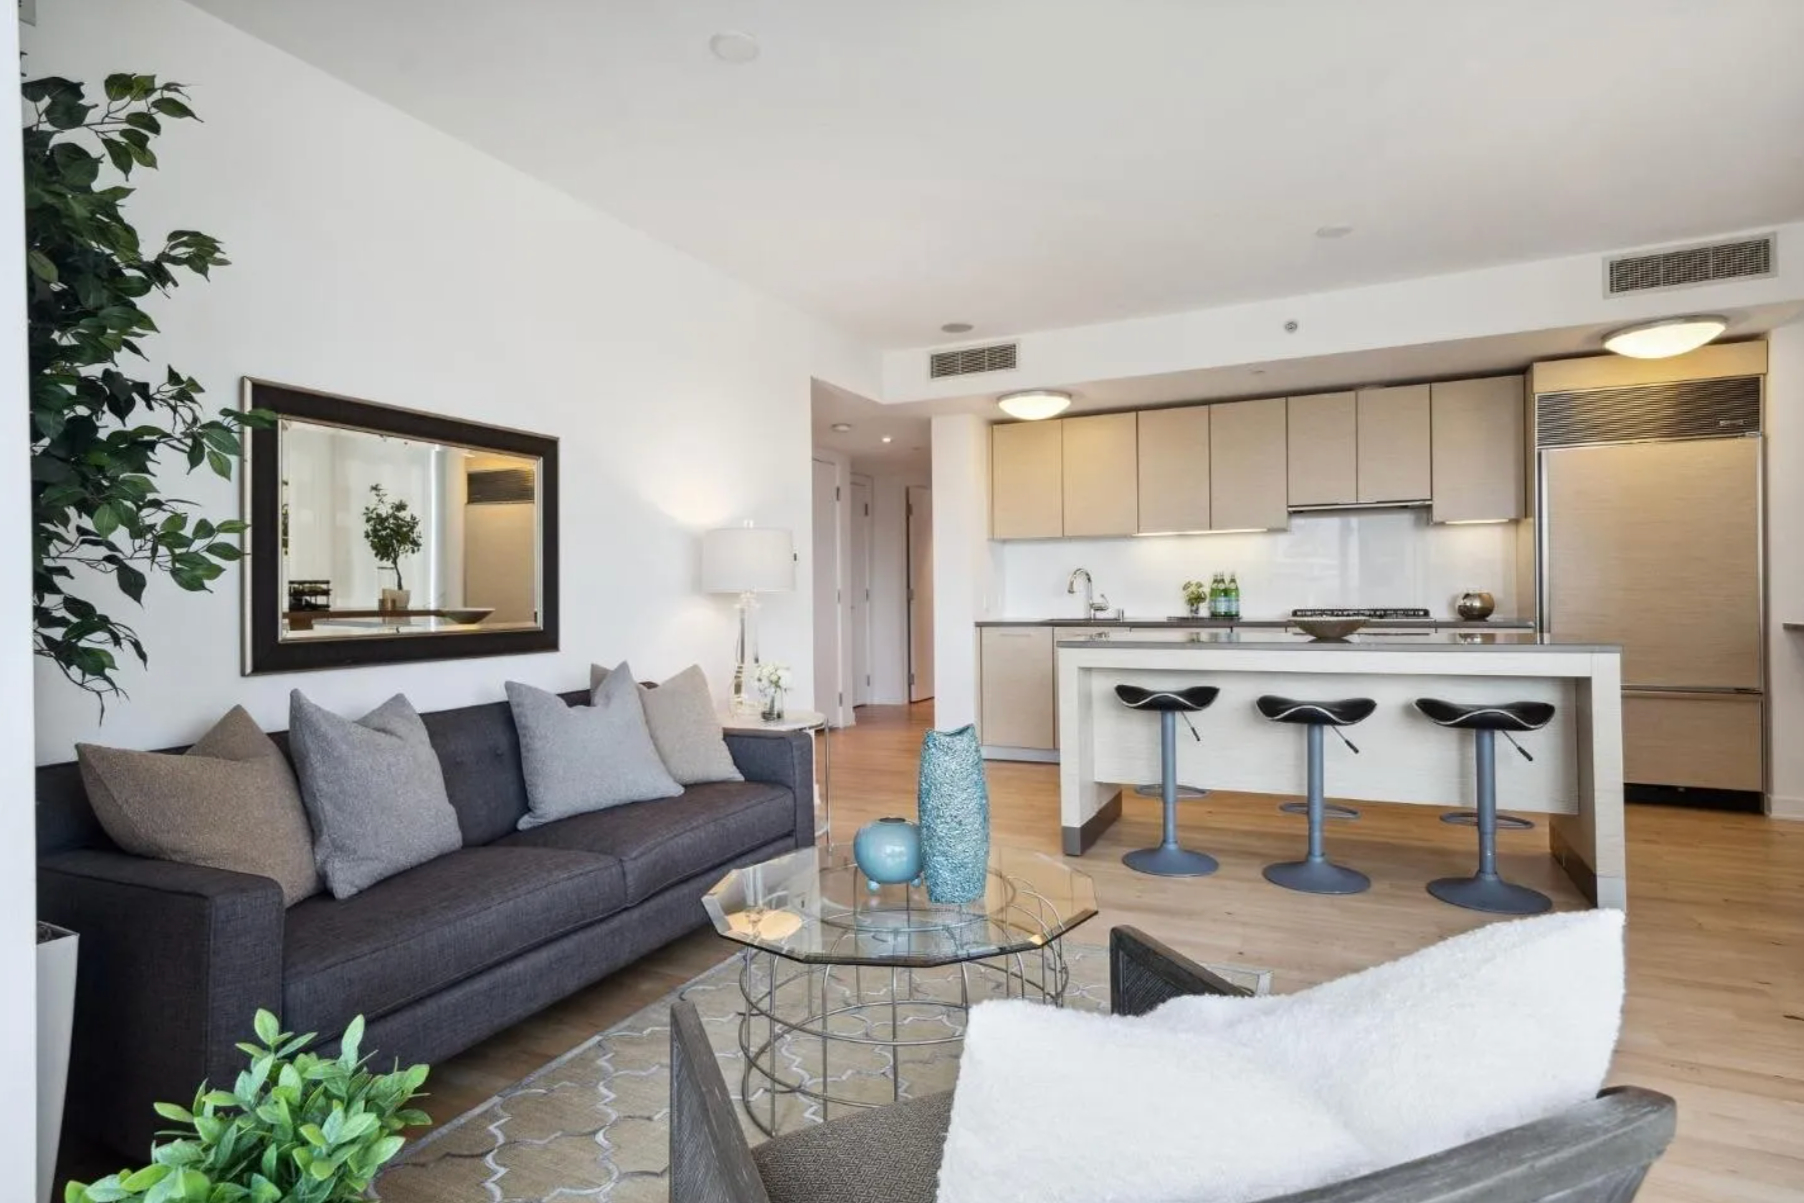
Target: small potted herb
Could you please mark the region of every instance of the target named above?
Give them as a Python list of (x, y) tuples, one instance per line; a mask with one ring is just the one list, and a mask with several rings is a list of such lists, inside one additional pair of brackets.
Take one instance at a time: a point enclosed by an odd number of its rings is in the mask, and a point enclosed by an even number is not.
[(1182, 590), (1188, 616), (1200, 618), (1202, 606), (1207, 602), (1209, 595), (1209, 584), (1194, 580), (1183, 582)]

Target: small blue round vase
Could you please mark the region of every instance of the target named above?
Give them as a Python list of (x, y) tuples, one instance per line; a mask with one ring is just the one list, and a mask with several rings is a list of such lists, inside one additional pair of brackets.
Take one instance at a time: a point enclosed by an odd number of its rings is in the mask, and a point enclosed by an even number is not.
[(885, 884), (901, 884), (917, 880), (922, 872), (922, 861), (920, 831), (916, 825), (899, 817), (885, 817), (865, 825), (856, 834), (853, 848), (855, 861), (867, 880), (868, 887), (873, 893)]

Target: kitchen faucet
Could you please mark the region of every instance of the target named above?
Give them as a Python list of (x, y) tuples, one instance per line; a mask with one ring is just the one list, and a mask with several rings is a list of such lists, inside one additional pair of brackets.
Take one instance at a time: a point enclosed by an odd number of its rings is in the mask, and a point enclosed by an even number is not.
[(1095, 597), (1093, 580), (1090, 573), (1084, 568), (1080, 567), (1073, 570), (1068, 578), (1067, 593), (1074, 596), (1077, 591), (1077, 582), (1081, 577), (1084, 587), (1084, 618), (1090, 619), (1110, 608), (1105, 594), (1099, 602)]

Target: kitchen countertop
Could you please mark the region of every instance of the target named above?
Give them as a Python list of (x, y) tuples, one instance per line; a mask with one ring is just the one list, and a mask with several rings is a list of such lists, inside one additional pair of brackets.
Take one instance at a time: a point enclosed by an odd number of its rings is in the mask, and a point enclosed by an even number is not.
[[(1224, 630), (1236, 628), (1282, 630), (1296, 625), (1293, 619), (1157, 618), (1130, 617), (1123, 619), (1098, 619), (1064, 618), (979, 620), (976, 627), (1025, 626), (1137, 628), (1212, 629)], [(1533, 630), (1534, 622), (1530, 619), (1496, 617), (1480, 621), (1430, 617), (1426, 619), (1386, 619), (1368, 620), (1365, 627), (1375, 629)]]
[(1329, 652), (1386, 651), (1458, 653), (1536, 650), (1577, 653), (1620, 653), (1620, 646), (1537, 635), (1532, 632), (1501, 630), (1487, 636), (1456, 629), (1418, 635), (1353, 636), (1346, 640), (1316, 640), (1299, 637), (1283, 638), (1261, 636), (1189, 641), (1122, 638), (1088, 638), (1060, 639), (1055, 646), (1064, 649), (1113, 649), (1244, 651), (1325, 651)]

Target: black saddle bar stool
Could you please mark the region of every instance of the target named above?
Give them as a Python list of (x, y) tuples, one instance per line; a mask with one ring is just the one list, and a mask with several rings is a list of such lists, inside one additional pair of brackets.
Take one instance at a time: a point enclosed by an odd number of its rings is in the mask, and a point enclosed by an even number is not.
[(1414, 704), (1421, 713), (1440, 726), (1473, 732), (1477, 799), (1476, 821), (1479, 843), (1479, 865), (1472, 877), (1436, 879), (1427, 885), (1427, 891), (1440, 900), (1464, 908), (1493, 913), (1519, 915), (1539, 914), (1552, 908), (1551, 900), (1539, 891), (1503, 880), (1496, 871), (1496, 834), (1499, 825), (1496, 798), (1495, 735), (1501, 731), (1527, 760), (1533, 757), (1512, 739), (1513, 734), (1542, 730), (1557, 712), (1551, 703), (1534, 701), (1503, 703), (1460, 704), (1433, 698), (1418, 698)]
[(1213, 686), (1196, 686), (1178, 690), (1149, 689), (1123, 684), (1115, 687), (1117, 698), (1128, 708), (1159, 712), (1161, 723), (1161, 793), (1163, 808), (1162, 842), (1158, 847), (1128, 852), (1122, 859), (1127, 866), (1142, 873), (1165, 876), (1202, 876), (1214, 873), (1220, 867), (1216, 859), (1204, 853), (1180, 848), (1177, 839), (1176, 719), (1180, 713), (1187, 715), (1205, 709), (1215, 701), (1220, 689)]
[(1308, 817), (1308, 850), (1305, 860), (1268, 865), (1263, 872), (1266, 880), (1285, 888), (1303, 892), (1340, 895), (1364, 892), (1372, 883), (1364, 873), (1330, 862), (1325, 855), (1325, 822), (1329, 810), (1324, 798), (1324, 729), (1332, 728), (1356, 755), (1359, 750), (1339, 729), (1363, 721), (1376, 711), (1377, 702), (1366, 697), (1331, 701), (1307, 701), (1266, 694), (1254, 703), (1263, 717), (1275, 722), (1307, 726), (1307, 791), (1304, 811)]

